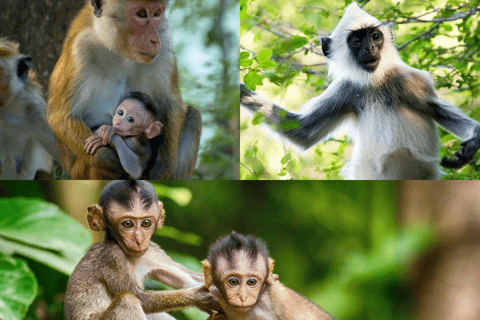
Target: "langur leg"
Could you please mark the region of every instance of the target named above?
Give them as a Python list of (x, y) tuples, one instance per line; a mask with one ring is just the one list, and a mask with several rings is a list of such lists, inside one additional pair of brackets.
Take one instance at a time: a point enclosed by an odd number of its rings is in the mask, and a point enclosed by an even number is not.
[(179, 141), (177, 163), (170, 179), (175, 180), (188, 179), (194, 171), (197, 157), (202, 126), (201, 114), (195, 107), (188, 106), (185, 122), (183, 126)]
[(148, 320), (142, 308), (141, 301), (130, 292), (128, 291), (123, 291), (118, 293), (112, 301), (107, 309), (99, 316), (98, 320), (125, 320), (129, 319)]
[(438, 175), (438, 170), (435, 162), (429, 162), (419, 159), (407, 148), (401, 148), (386, 156), (385, 160), (383, 163), (383, 168), (382, 173), (383, 179), (392, 180), (429, 180), (436, 179)]

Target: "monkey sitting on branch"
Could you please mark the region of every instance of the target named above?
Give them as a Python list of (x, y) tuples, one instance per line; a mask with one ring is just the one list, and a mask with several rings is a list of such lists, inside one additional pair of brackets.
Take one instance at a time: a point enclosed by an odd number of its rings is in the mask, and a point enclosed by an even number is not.
[(322, 94), (306, 103), (302, 108), (306, 112), (298, 113), (287, 111), (241, 85), (241, 104), (252, 111), (257, 111), (263, 114), (269, 122), (279, 127), (279, 133), (285, 138), (304, 149), (310, 148), (329, 135), (342, 123), (349, 122), (354, 124), (352, 157), (345, 169), (345, 179), (401, 180), (412, 179), (436, 179), (440, 174), (438, 167), (438, 136), (435, 122), (463, 139), (462, 150), (456, 153), (454, 159), (443, 158), (442, 165), (451, 168), (460, 168), (471, 160), (480, 146), (480, 124), (466, 115), (459, 109), (437, 95), (429, 73), (410, 67), (401, 60), (394, 43), (391, 25), (385, 25), (361, 9), (355, 2), (346, 7), (345, 13), (330, 36), (321, 38), (322, 50), (326, 58), (328, 71), (334, 80)]
[(92, 156), (99, 147), (111, 144), (117, 152), (121, 165), (131, 178), (136, 179), (140, 178), (148, 163), (152, 156), (152, 149), (150, 145), (150, 140), (160, 134), (163, 124), (155, 119), (160, 119), (164, 116), (155, 110), (162, 111), (148, 95), (138, 92), (131, 92), (124, 98), (115, 111), (112, 121), (112, 125), (103, 125), (93, 132), (95, 133), (85, 141), (85, 151)]
[[(157, 245), (151, 242), (151, 238), (156, 228), (162, 227), (165, 216), (162, 202), (158, 201), (154, 188), (150, 183), (143, 181), (115, 181), (108, 184), (102, 191), (99, 203), (88, 208), (88, 221), (91, 229), (95, 231), (106, 231), (105, 241), (93, 244), (89, 250), (76, 267), (69, 280), (65, 297), (65, 320), (147, 319), (166, 320), (175, 318), (163, 312), (182, 307), (195, 306), (210, 313), (221, 308), (205, 286), (203, 275), (190, 271), (180, 264), (175, 262)], [(144, 290), (144, 280), (147, 276), (179, 290), (167, 291), (152, 291)]]
[(270, 258), (266, 244), (260, 239), (249, 235), (243, 235), (232, 232), (231, 234), (219, 239), (210, 248), (207, 259), (202, 262), (204, 268), (205, 284), (218, 300), (223, 312), (211, 315), (210, 320), (294, 320), (335, 320), (332, 316), (315, 304), (299, 294), (283, 285), (273, 273), (274, 260)]

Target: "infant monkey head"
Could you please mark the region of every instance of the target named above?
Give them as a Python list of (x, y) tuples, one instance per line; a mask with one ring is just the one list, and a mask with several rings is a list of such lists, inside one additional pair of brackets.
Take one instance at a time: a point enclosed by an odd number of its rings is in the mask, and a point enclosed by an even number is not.
[(207, 288), (214, 284), (222, 294), (220, 300), (224, 300), (238, 312), (246, 312), (254, 306), (264, 291), (266, 285), (273, 282), (273, 259), (269, 258), (269, 253), (266, 245), (261, 239), (248, 235), (243, 235), (234, 232), (220, 239), (212, 245), (209, 251), (208, 258), (202, 262), (204, 268), (205, 282)]
[(123, 98), (121, 102), (117, 108), (113, 117), (112, 124), (115, 134), (123, 137), (134, 136), (144, 134), (149, 140), (160, 134), (163, 124), (156, 119), (160, 119), (162, 115), (157, 113), (161, 111), (155, 103), (148, 95), (138, 92), (132, 92)]
[(162, 228), (165, 216), (165, 212), (163, 208), (163, 203), (158, 200), (155, 190), (151, 184), (145, 181), (127, 180), (113, 181), (106, 185), (101, 194), (99, 203), (88, 208), (88, 222), (91, 229), (95, 231), (106, 230), (106, 239), (117, 242), (126, 255), (140, 257), (147, 251), (150, 246), (150, 240), (156, 228)]

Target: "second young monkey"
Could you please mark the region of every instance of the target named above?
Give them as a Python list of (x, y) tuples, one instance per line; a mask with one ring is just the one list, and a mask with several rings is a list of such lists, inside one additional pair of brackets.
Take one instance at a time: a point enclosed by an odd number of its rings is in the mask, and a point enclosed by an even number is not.
[(123, 168), (131, 178), (137, 179), (142, 177), (143, 172), (152, 157), (152, 151), (149, 140), (160, 135), (163, 124), (155, 119), (161, 119), (162, 115), (157, 114), (155, 104), (148, 95), (138, 92), (132, 92), (121, 101), (115, 112), (112, 121), (112, 125), (101, 125), (85, 142), (85, 149), (88, 154), (93, 155), (98, 148), (110, 144), (117, 152), (121, 164)]

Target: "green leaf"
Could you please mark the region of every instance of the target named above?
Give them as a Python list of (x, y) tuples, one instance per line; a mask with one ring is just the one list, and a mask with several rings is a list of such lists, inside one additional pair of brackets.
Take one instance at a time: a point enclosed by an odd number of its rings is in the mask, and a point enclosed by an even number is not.
[(25, 261), (20, 259), (7, 257), (0, 257), (0, 284), (0, 319), (7, 320), (11, 320), (22, 319), (25, 315), (29, 307), (37, 295), (38, 289), (37, 280)]
[(251, 59), (242, 59), (244, 60), (240, 60), (240, 66), (243, 67), (248, 67), (252, 65), (253, 64), (253, 60)]
[(68, 275), (72, 272), (78, 262), (83, 256), (91, 243), (91, 233), (82, 225), (63, 212), (59, 207), (40, 199), (26, 198), (14, 198), (10, 199), (0, 199), (0, 241), (0, 252), (7, 255), (18, 254), (40, 262)]
[(292, 157), (290, 153), (287, 153), (281, 160), (281, 164), (284, 165), (289, 161)]
[(270, 60), (266, 60), (261, 62), (260, 61), (259, 65), (261, 68), (266, 69), (274, 67), (277, 65), (276, 61)]
[(162, 185), (158, 183), (153, 182), (152, 184), (154, 187), (156, 192), (159, 197), (166, 197), (177, 203), (177, 205), (183, 207), (189, 204), (192, 199), (192, 194), (190, 190), (186, 188), (173, 188)]
[(262, 85), (263, 83), (263, 77), (251, 70), (244, 76), (244, 81), (247, 87), (251, 88), (250, 89), (254, 90), (256, 89), (256, 85)]
[(260, 62), (264, 61), (269, 60), (272, 55), (273, 51), (270, 49), (264, 49), (257, 54), (256, 59), (259, 63)]
[(264, 118), (263, 114), (259, 113), (255, 113), (254, 117), (253, 117), (251, 122), (253, 126), (254, 125), (259, 125), (262, 121)]
[(240, 54), (240, 60), (247, 59), (249, 58), (250, 54), (250, 53), (246, 51), (242, 51)]
[(293, 36), (287, 43), (284, 44), (284, 48), (287, 50), (291, 50), (299, 48), (303, 46), (308, 43), (308, 41), (306, 37), (297, 36)]

